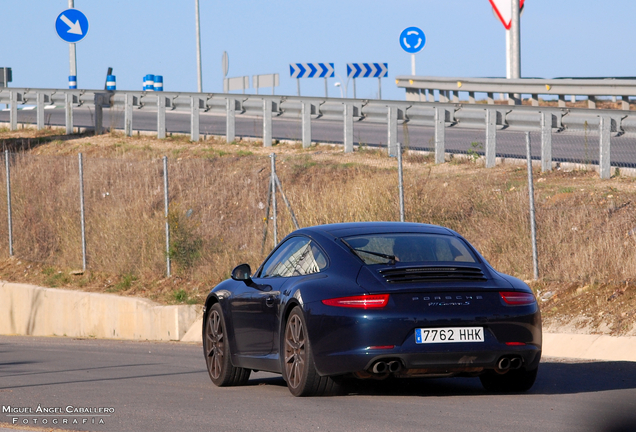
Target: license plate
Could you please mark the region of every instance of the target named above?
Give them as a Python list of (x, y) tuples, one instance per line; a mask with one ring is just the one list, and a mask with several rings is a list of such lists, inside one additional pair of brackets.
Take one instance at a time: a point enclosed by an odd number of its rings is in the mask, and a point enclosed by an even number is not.
[(466, 327), (462, 328), (456, 327), (450, 328), (418, 328), (415, 332), (416, 344), (437, 343), (450, 343), (473, 342), (484, 342), (484, 329), (481, 327)]

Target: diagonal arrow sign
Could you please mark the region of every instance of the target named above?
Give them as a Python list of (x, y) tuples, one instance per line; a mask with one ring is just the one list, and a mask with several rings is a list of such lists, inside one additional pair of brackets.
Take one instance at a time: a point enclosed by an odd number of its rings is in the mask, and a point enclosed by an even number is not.
[(66, 31), (69, 33), (75, 34), (79, 35), (83, 34), (80, 24), (78, 19), (75, 23), (74, 23), (64, 15), (61, 15), (60, 19), (67, 25), (69, 26), (69, 30)]

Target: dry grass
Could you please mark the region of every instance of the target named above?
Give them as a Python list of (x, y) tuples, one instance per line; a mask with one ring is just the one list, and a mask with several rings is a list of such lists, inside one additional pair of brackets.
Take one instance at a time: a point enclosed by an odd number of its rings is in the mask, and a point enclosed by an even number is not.
[[(182, 139), (126, 138), (116, 134), (98, 138), (84, 137), (67, 141), (53, 140), (12, 158), (12, 183), (15, 250), (20, 262), (8, 259), (0, 269), (4, 277), (52, 285), (146, 296), (168, 302), (201, 301), (211, 287), (226, 277), (236, 264), (247, 261), (254, 269), (260, 262), (271, 149), (264, 149), (257, 143), (228, 144), (216, 141), (192, 144)], [(569, 292), (583, 286), (603, 286), (605, 290), (632, 286), (636, 268), (636, 212), (636, 181), (624, 177), (601, 182), (593, 172), (555, 172), (544, 175), (536, 174), (537, 223), (541, 280), (534, 285), (540, 295), (549, 292)], [(504, 165), (487, 171), (478, 162), (462, 161), (435, 166), (428, 157), (415, 154), (405, 157), (405, 198), (407, 220), (447, 226), (461, 233), (479, 249), (495, 268), (526, 280), (531, 278), (532, 270), (526, 170)], [(347, 156), (329, 145), (305, 150), (280, 144), (272, 149), (278, 154), (277, 171), (301, 226), (348, 221), (399, 220), (396, 161), (379, 151), (360, 151)], [(88, 263), (91, 272), (74, 277), (68, 271), (81, 267), (81, 253), (77, 163), (77, 151), (84, 153)], [(171, 247), (175, 277), (166, 280), (162, 165), (159, 156), (169, 156)], [(280, 199), (279, 235), (286, 235), (294, 226)], [(624, 321), (636, 315), (635, 299), (620, 312), (620, 328), (629, 330)], [(6, 218), (6, 202), (0, 200), (0, 218)], [(0, 239), (8, 238), (5, 222), (0, 225)], [(559, 306), (550, 306), (545, 315), (557, 315)], [(6, 241), (1, 241), (0, 254), (8, 256)], [(2, 132), (0, 138), (16, 139), (15, 133)], [(0, 194), (6, 194), (4, 182), (0, 182)], [(271, 248), (271, 228), (266, 250)]]

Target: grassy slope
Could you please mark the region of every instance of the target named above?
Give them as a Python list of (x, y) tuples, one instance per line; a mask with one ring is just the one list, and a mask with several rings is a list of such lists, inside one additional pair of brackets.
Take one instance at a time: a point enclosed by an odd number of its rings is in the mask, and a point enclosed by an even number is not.
[[(0, 262), (0, 276), (4, 279), (53, 286), (148, 297), (165, 303), (200, 302), (214, 284), (227, 277), (233, 265), (246, 261), (256, 268), (264, 256), (261, 250), (270, 160), (269, 152), (277, 152), (278, 174), (301, 226), (344, 221), (398, 220), (396, 161), (377, 151), (362, 150), (345, 156), (338, 147), (321, 146), (303, 150), (297, 145), (279, 145), (266, 150), (257, 143), (209, 141), (193, 144), (181, 137), (158, 140), (147, 137), (125, 138), (119, 134), (65, 138), (57, 130), (8, 132), (0, 130), (0, 139), (7, 148), (27, 148), (12, 164), (13, 217), (16, 258)], [(545, 175), (535, 171), (540, 274), (542, 279), (531, 284), (539, 296), (546, 323), (554, 328), (567, 325), (573, 330), (631, 334), (636, 332), (636, 246), (634, 206), (636, 195), (636, 179), (622, 178), (600, 181), (594, 172), (554, 172)], [(418, 153), (405, 156), (405, 195), (407, 220), (445, 225), (463, 234), (498, 269), (526, 280), (532, 275), (528, 213), (527, 174), (524, 168), (506, 165), (486, 170), (478, 163), (458, 159), (438, 166)], [(163, 195), (160, 157), (167, 154), (170, 164), (173, 277), (165, 278)], [(72, 274), (81, 264), (76, 153), (84, 153), (89, 273)], [(279, 198), (279, 236), (289, 233), (294, 225)], [(9, 256), (5, 241), (0, 245), (0, 256)], [(6, 224), (1, 224), (0, 239), (7, 238)], [(265, 252), (272, 246), (271, 227)], [(0, 215), (6, 214), (6, 202), (0, 205)]]

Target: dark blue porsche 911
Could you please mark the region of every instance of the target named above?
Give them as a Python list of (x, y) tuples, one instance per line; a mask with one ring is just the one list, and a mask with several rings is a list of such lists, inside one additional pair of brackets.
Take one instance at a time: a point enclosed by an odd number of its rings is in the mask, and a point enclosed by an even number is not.
[(207, 297), (203, 314), (203, 346), (209, 374), (215, 385), (225, 386), (246, 384), (252, 370), (268, 371), (282, 374), (294, 396), (337, 394), (347, 376), (363, 379), (464, 376), (478, 377), (486, 390), (500, 392), (520, 392), (529, 390), (535, 382), (541, 354), (542, 333), (540, 311), (532, 291), (523, 281), (496, 271), (467, 241), (454, 231), (440, 226), (410, 223), (370, 222), (325, 225), (299, 229), (284, 238), (253, 274), (248, 264), (237, 265), (230, 278), (216, 286)]

